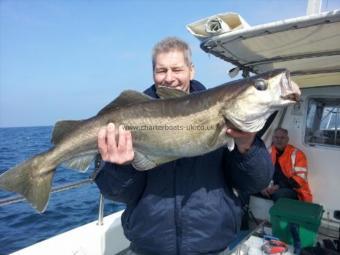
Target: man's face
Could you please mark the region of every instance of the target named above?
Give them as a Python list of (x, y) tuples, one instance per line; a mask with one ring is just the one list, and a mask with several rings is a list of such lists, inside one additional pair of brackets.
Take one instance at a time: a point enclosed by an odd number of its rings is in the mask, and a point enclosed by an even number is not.
[(289, 139), (288, 135), (283, 131), (281, 130), (277, 130), (274, 134), (272, 140), (273, 144), (277, 149), (282, 151), (287, 146)]
[(190, 87), (190, 80), (193, 79), (194, 73), (194, 69), (192, 65), (188, 66), (185, 60), (183, 52), (179, 51), (170, 51), (172, 52), (162, 53), (158, 54), (155, 59), (155, 67), (153, 72), (153, 76), (156, 86), (164, 86), (184, 91), (189, 93)]

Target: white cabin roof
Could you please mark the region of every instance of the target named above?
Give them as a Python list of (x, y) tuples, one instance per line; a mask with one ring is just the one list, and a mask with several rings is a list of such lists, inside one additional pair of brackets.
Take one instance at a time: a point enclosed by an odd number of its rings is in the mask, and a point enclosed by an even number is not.
[(279, 21), (257, 26), (250, 27), (241, 16), (235, 13), (227, 13), (215, 15), (187, 25), (187, 29), (201, 41), (201, 47), (204, 51), (233, 64), (242, 70), (247, 72), (260, 73), (273, 69), (280, 68), (287, 68), (291, 73), (292, 79), (301, 87), (309, 87), (329, 85), (340, 85), (340, 10), (337, 10), (316, 15), (307, 16)]

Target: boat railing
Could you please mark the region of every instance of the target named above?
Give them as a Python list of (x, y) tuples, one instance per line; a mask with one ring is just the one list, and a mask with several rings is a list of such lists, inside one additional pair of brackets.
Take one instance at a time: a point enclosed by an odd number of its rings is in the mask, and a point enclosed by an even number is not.
[(100, 193), (99, 203), (98, 216), (98, 220), (97, 225), (101, 226), (102, 224), (103, 226), (104, 210), (104, 195), (103, 197), (102, 193)]

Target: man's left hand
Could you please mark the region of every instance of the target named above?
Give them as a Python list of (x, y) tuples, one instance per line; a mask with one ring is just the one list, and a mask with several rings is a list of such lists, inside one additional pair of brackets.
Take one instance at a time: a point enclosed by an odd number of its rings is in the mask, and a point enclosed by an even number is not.
[(233, 137), (238, 150), (242, 154), (247, 152), (250, 148), (255, 138), (256, 134), (256, 132), (252, 133), (253, 132), (244, 132), (236, 129), (228, 128), (226, 132), (229, 136)]

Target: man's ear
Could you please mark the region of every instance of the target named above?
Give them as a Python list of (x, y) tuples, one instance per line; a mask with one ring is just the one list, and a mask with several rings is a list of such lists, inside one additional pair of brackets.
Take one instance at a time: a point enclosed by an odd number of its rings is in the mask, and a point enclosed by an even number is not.
[(193, 79), (195, 75), (195, 68), (193, 64), (191, 64), (190, 69), (190, 80), (194, 80)]

